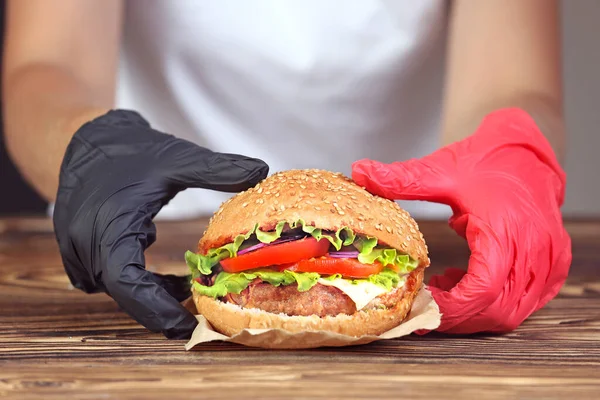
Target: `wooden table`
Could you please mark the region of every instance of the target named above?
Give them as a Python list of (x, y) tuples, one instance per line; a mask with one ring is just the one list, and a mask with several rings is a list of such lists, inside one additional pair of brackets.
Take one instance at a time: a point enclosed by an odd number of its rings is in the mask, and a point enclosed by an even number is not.
[[(170, 341), (148, 332), (129, 318), (105, 294), (87, 295), (71, 288), (63, 271), (49, 221), (41, 219), (0, 219), (0, 395), (22, 399), (38, 396), (47, 399), (195, 398), (281, 398), (287, 396), (303, 398), (475, 398), (482, 399), (545, 398), (583, 399), (600, 397), (600, 222), (569, 222), (567, 226), (572, 235), (574, 259), (570, 277), (559, 296), (512, 333), (501, 336), (481, 335), (466, 337), (449, 337), (439, 334), (378, 342), (358, 347), (294, 351), (265, 351), (219, 342), (204, 345), (197, 351), (187, 352), (183, 350), (184, 341)], [(158, 225), (159, 239), (149, 253), (151, 268), (172, 272), (184, 272), (183, 252), (194, 247), (204, 227), (204, 220), (183, 223), (163, 223)], [(420, 224), (429, 244), (433, 265), (429, 273), (440, 272), (443, 266), (463, 266), (468, 256), (468, 247), (442, 222), (425, 222)]]

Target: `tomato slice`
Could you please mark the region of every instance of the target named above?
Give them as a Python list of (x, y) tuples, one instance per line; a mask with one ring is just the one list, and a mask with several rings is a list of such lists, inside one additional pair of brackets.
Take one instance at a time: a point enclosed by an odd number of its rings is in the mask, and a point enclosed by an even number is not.
[(291, 271), (304, 272), (316, 272), (325, 275), (332, 275), (337, 273), (341, 274), (344, 278), (365, 278), (372, 274), (376, 274), (382, 271), (383, 265), (378, 262), (371, 264), (363, 264), (356, 259), (346, 258), (318, 257), (320, 258), (304, 259), (286, 267)]
[(309, 237), (298, 240), (269, 246), (235, 257), (224, 259), (220, 263), (224, 271), (231, 273), (239, 272), (257, 268), (283, 264), (291, 264), (296, 263), (301, 260), (324, 256), (328, 251), (330, 243), (326, 238), (319, 241), (312, 237)]

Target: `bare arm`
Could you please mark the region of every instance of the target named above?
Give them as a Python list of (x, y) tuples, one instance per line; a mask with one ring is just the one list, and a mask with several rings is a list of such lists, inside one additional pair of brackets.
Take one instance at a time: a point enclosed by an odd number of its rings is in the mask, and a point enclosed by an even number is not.
[(56, 195), (60, 165), (67, 145), (75, 131), (85, 122), (104, 113), (113, 106), (117, 68), (122, 10), (122, 0), (8, 0), (7, 4), (3, 83), (4, 116), (6, 144), (10, 155), (26, 179), (49, 201), (53, 201)]
[(562, 106), (562, 93), (559, 8), (556, 0), (454, 0), (451, 14), (443, 130), (444, 145), (459, 140), (473, 132), (486, 114), (497, 109), (507, 107), (521, 107), (534, 118), (554, 149), (559, 161), (563, 161), (565, 136)]

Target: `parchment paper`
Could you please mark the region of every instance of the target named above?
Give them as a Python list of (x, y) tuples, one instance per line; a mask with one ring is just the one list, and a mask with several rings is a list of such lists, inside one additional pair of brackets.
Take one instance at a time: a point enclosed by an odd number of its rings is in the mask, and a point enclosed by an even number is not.
[(215, 331), (208, 321), (201, 315), (195, 315), (199, 323), (194, 331), (190, 340), (184, 348), (189, 351), (199, 344), (212, 341), (228, 341), (252, 347), (272, 349), (301, 349), (323, 347), (335, 347), (365, 344), (379, 340), (402, 337), (420, 329), (435, 329), (440, 325), (441, 317), (438, 306), (435, 302), (429, 290), (422, 288), (416, 297), (411, 311), (405, 320), (398, 326), (378, 336), (368, 336), (356, 337), (321, 331), (311, 331), (292, 333), (279, 329), (245, 329), (238, 334), (230, 337)]

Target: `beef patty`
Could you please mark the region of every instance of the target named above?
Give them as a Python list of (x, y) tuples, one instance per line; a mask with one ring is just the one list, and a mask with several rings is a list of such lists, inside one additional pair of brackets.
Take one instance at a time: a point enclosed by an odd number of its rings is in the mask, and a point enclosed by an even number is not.
[[(354, 302), (343, 292), (337, 288), (319, 284), (314, 285), (310, 290), (303, 292), (298, 291), (295, 284), (277, 287), (257, 279), (239, 294), (229, 294), (222, 300), (236, 304), (244, 308), (255, 308), (272, 313), (281, 313), (293, 316), (304, 316), (317, 315), (321, 317), (330, 316), (335, 316), (339, 314), (354, 314), (357, 310)], [(404, 293), (404, 286), (378, 296), (365, 307), (367, 309), (384, 307), (390, 308), (400, 301)]]

